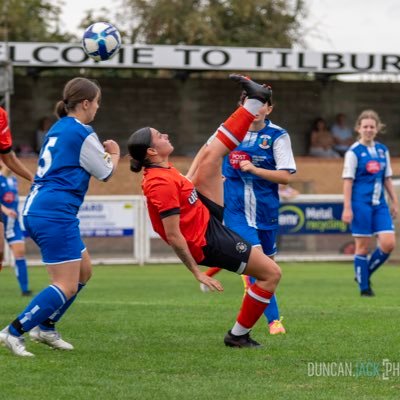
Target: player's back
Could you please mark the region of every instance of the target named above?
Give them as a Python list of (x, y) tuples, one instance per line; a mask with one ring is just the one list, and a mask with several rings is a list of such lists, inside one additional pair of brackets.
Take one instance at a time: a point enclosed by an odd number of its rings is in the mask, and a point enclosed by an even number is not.
[(81, 149), (86, 138), (94, 132), (90, 126), (80, 123), (77, 119), (70, 117), (64, 117), (54, 124), (47, 134), (39, 158), (38, 167), (30, 195), (27, 200), (24, 211), (24, 215), (53, 217), (62, 219), (75, 217), (87, 191), (90, 178), (90, 174), (81, 166)]

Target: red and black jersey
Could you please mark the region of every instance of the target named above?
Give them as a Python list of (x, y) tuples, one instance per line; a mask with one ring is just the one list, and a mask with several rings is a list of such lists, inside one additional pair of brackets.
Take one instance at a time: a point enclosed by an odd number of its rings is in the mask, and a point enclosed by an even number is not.
[(6, 110), (4, 110), (1, 106), (0, 109), (0, 152), (1, 154), (5, 154), (11, 151), (12, 145), (12, 140), (11, 133), (8, 122), (8, 116)]
[(210, 213), (206, 207), (199, 199), (194, 184), (173, 167), (173, 165), (168, 168), (155, 167), (145, 168), (142, 186), (143, 192), (147, 200), (147, 206), (152, 224), (154, 230), (167, 242), (165, 231), (163, 226), (162, 219), (171, 215), (180, 214), (180, 229), (196, 262), (200, 262), (204, 257), (202, 247), (206, 245), (205, 234), (210, 217)]

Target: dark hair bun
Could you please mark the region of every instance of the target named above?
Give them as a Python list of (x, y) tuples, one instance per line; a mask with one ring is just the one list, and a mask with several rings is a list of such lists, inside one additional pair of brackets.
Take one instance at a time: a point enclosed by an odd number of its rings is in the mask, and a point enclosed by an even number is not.
[(143, 166), (143, 163), (137, 160), (133, 159), (131, 159), (130, 162), (130, 167), (131, 171), (137, 173), (141, 171)]

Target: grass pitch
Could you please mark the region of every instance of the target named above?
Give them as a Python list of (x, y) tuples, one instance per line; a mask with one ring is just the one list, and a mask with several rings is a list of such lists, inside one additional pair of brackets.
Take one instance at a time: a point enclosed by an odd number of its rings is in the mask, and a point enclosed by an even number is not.
[[(92, 280), (58, 326), (64, 338), (74, 344), (75, 350), (71, 352), (53, 351), (44, 345), (27, 342), (27, 348), (37, 356), (30, 359), (14, 357), (5, 348), (0, 348), (0, 399), (139, 399), (143, 400), (174, 399), (398, 399), (400, 394), (399, 322), (400, 318), (399, 268), (388, 266), (379, 271), (373, 279), (376, 298), (360, 298), (350, 263), (282, 263), (283, 278), (277, 294), (280, 307), (288, 333), (283, 336), (269, 336), (263, 316), (254, 328), (252, 336), (265, 345), (262, 349), (231, 349), (223, 346), (223, 336), (233, 323), (241, 303), (242, 289), (241, 279), (234, 274), (223, 271), (218, 276), (226, 288), (223, 294), (200, 292), (198, 284), (183, 266), (109, 267), (96, 267)], [(20, 297), (13, 271), (6, 269), (0, 273), (0, 329), (22, 310), (28, 300)], [(36, 293), (48, 283), (44, 267), (30, 268), (31, 287)]]

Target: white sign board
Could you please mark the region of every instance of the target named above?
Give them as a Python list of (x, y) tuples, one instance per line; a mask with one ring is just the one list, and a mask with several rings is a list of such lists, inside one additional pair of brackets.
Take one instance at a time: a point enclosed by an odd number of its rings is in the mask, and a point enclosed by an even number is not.
[(264, 71), (285, 72), (307, 72), (336, 74), (343, 73), (400, 73), (400, 53), (374, 54), (376, 53), (321, 52), (301, 50), (270, 48), (257, 48), (167, 45), (144, 45), (132, 44), (122, 46), (120, 50), (111, 60), (96, 62), (89, 58), (84, 52), (80, 44), (66, 43), (53, 43), (11, 42), (7, 51), (5, 42), (0, 42), (0, 55), (8, 53), (9, 58), (14, 66), (37, 67), (87, 67), (161, 69), (190, 70)]
[(99, 200), (92, 200), (86, 199), (82, 205), (78, 214), (78, 218), (80, 219), (80, 228), (82, 236), (87, 237), (108, 237), (129, 236), (133, 236), (135, 223), (134, 218), (133, 204), (131, 201), (119, 200), (111, 200), (107, 201)]

